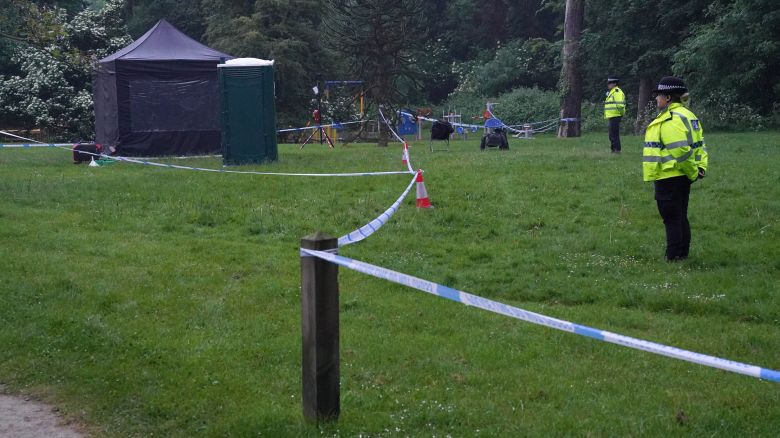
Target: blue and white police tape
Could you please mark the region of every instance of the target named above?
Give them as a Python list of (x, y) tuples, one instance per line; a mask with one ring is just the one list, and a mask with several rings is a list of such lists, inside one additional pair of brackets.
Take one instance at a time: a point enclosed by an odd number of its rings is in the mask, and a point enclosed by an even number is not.
[(178, 160), (199, 159), (222, 158), (222, 154), (218, 155), (192, 155), (170, 156), (155, 156), (137, 157), (133, 157), (134, 159), (139, 160)]
[[(384, 122), (392, 134), (404, 145), (408, 145), (403, 138), (398, 135), (393, 128), (383, 113), (381, 107), (378, 109), (381, 117)], [(410, 173), (415, 173), (411, 163), (411, 159), (409, 153), (405, 156), (406, 160), (407, 167)]]
[(293, 173), (271, 172), (245, 171), (207, 168), (183, 166), (179, 165), (153, 162), (118, 156), (101, 155), (101, 157), (111, 159), (116, 161), (147, 165), (159, 167), (210, 172), (221, 173), (240, 174), (259, 175), (282, 176), (330, 177), (342, 177), (365, 176), (395, 175), (408, 174), (408, 171), (391, 171), (369, 172), (337, 173)]
[[(408, 174), (408, 171), (359, 172), (351, 173), (290, 173), (270, 172), (242, 171), (184, 166), (164, 163), (160, 163), (134, 158), (107, 155), (99, 153), (94, 153), (86, 151), (80, 151), (81, 154), (85, 154), (104, 159), (110, 159), (115, 161), (146, 165), (158, 167), (221, 173), (262, 175), (281, 176), (331, 177), (375, 176), (388, 175)], [(63, 149), (71, 150), (71, 147), (66, 147), (56, 144), (49, 144), (48, 146)], [(12, 136), (19, 137), (12, 134), (8, 134)], [(1, 130), (0, 133), (7, 133)]]
[(0, 148), (24, 148), (45, 147), (49, 147), (53, 148), (58, 147), (64, 147), (66, 146), (73, 147), (74, 143), (27, 143), (23, 144), (0, 144)]
[(416, 180), (416, 173), (407, 188), (402, 194), (388, 209), (375, 219), (362, 227), (343, 236), (338, 239), (338, 246), (341, 247), (358, 242), (368, 237), (384, 225), (392, 216), (397, 210), (401, 202), (405, 199)]
[(547, 124), (552, 122), (556, 123), (560, 122), (558, 118), (551, 118), (553, 119), (549, 119), (540, 121), (535, 121), (518, 124), (509, 125), (509, 126), (514, 127), (522, 127), (527, 124), (534, 125), (540, 125)]
[(502, 127), (508, 131), (523, 135), (526, 132), (523, 130), (519, 130), (512, 127), (504, 123), (502, 120), (495, 116), (493, 112), (492, 113), (492, 108), (488, 107), (487, 110), (488, 112), (491, 116), (492, 117), (500, 122)]
[(404, 142), (403, 138), (400, 137), (392, 128), (392, 126), (387, 119), (383, 113), (381, 106), (378, 110), (380, 116), (390, 131), (396, 139), (402, 143)]
[(541, 125), (538, 127), (532, 129), (533, 133), (543, 132), (555, 129), (557, 129), (559, 125), (559, 121), (555, 121), (549, 123), (545, 125)]
[(31, 143), (17, 144), (0, 144), (0, 148), (6, 147), (11, 148), (20, 148), (43, 147), (51, 147), (72, 146), (76, 143), (46, 143), (42, 142), (32, 139), (24, 137), (2, 130), (0, 130), (0, 134), (30, 142)]
[[(452, 122), (450, 123), (454, 126), (458, 126), (466, 128), (475, 129), (485, 129), (484, 125), (469, 124), (456, 122)], [(416, 118), (426, 121), (432, 122), (436, 122), (439, 120), (432, 118), (419, 116)]]
[(403, 285), (463, 304), (539, 325), (596, 339), (660, 355), (776, 382), (780, 382), (780, 371), (760, 367), (711, 356), (621, 335), (553, 318), (487, 299), (412, 276), (334, 254), (301, 248), (301, 256), (313, 256), (362, 273)]
[(359, 120), (361, 121), (343, 122), (339, 122), (330, 124), (320, 125), (315, 125), (298, 128), (294, 128), (280, 129), (276, 131), (277, 133), (290, 132), (299, 132), (303, 131), (329, 127), (334, 127), (338, 129), (342, 128), (345, 125), (368, 122), (367, 120)]

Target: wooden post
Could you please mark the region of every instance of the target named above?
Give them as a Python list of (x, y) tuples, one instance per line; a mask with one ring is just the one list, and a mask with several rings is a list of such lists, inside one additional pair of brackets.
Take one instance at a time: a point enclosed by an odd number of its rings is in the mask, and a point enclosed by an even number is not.
[[(308, 420), (314, 422), (337, 420), (340, 412), (339, 329), (338, 266), (319, 258), (301, 255), (302, 367), (302, 400), (304, 417)], [(323, 251), (336, 249), (338, 245), (337, 239), (321, 232), (317, 232), (301, 239), (301, 248)]]

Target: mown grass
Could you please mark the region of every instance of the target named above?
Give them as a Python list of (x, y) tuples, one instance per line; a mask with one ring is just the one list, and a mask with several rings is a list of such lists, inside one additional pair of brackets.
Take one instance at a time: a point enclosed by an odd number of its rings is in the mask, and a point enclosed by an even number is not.
[[(780, 428), (780, 387), (773, 383), (632, 350), (498, 316), (342, 269), (340, 275), (341, 301), (342, 414), (338, 422), (319, 426), (303, 422), (300, 401), (299, 239), (318, 229), (339, 237), (373, 219), (396, 199), (411, 177), (303, 178), (219, 174), (165, 169), (122, 163), (95, 169), (70, 164), (67, 150), (0, 150), (0, 381), (12, 390), (45, 398), (98, 436), (518, 436), (581, 435), (604, 436), (775, 436)], [(691, 259), (674, 265), (663, 262), (663, 228), (654, 205), (652, 186), (641, 181), (639, 137), (625, 137), (623, 155), (610, 156), (605, 134), (562, 140), (547, 135), (530, 141), (513, 140), (510, 152), (479, 152), (476, 141), (454, 142), (448, 152), (428, 152), (427, 142), (412, 143), (412, 164), (426, 170), (425, 179), (434, 210), (416, 210), (412, 194), (389, 223), (365, 241), (342, 249), (342, 254), (538, 312), (622, 334), (780, 370), (780, 169), (777, 165), (780, 134), (708, 134), (712, 166), (706, 180), (693, 186), (690, 209), (693, 238)], [(385, 149), (363, 144), (336, 147), (280, 145), (280, 162), (246, 169), (280, 172), (342, 172), (402, 169), (398, 144)], [(187, 160), (194, 166), (220, 167), (217, 159)]]

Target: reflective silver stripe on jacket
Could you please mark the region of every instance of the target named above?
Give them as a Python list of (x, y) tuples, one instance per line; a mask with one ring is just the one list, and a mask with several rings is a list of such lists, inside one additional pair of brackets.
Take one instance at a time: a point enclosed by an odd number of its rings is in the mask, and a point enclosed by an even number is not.
[(691, 144), (687, 141), (679, 141), (677, 142), (670, 143), (664, 145), (666, 149), (672, 149), (682, 147), (690, 146)]
[[(698, 146), (696, 148), (701, 147), (701, 151), (707, 152), (707, 150), (706, 146), (704, 147), (702, 147), (703, 141), (701, 142), (697, 142)], [(698, 162), (699, 160), (700, 162), (703, 157), (703, 155), (699, 154), (695, 156), (695, 160)]]
[(691, 149), (684, 155), (677, 158), (676, 157), (677, 162), (683, 162), (685, 161), (692, 156), (693, 152), (693, 149)]
[(693, 144), (692, 129), (692, 128), (689, 121), (685, 116), (680, 113), (671, 111), (671, 114), (678, 116), (683, 122), (685, 126), (687, 131), (686, 134), (688, 140), (688, 144), (691, 145)]
[(670, 155), (665, 155), (667, 156), (644, 156), (643, 159), (644, 162), (658, 162), (663, 163), (674, 160), (674, 159), (675, 158)]
[(678, 162), (684, 162), (692, 155), (693, 151), (692, 150), (680, 157), (676, 158), (670, 155), (656, 156), (643, 156), (643, 162), (656, 162), (665, 163), (674, 160)]

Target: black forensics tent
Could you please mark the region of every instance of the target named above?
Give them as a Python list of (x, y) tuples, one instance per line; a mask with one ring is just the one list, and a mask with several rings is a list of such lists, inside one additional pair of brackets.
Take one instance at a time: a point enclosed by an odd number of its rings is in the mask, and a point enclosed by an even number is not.
[(222, 61), (232, 57), (201, 44), (181, 32), (165, 20), (161, 20), (132, 44), (99, 61), (93, 73), (93, 92), (95, 115), (96, 143), (116, 147), (116, 154), (135, 156), (186, 155), (215, 152), (220, 149), (221, 138), (219, 118), (219, 100), (217, 66)]

